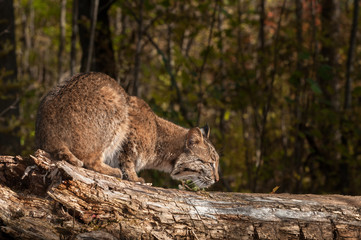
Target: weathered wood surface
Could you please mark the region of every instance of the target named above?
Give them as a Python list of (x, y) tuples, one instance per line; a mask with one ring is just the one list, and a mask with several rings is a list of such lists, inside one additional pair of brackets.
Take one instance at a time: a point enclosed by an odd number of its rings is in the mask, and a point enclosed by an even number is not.
[(22, 159), (21, 157), (0, 156), (0, 238), (27, 239), (361, 239), (361, 197), (329, 195), (250, 194), (210, 192), (194, 192), (172, 189), (159, 188), (126, 181), (104, 175), (82, 168), (75, 167), (65, 162), (52, 162), (39, 154), (39, 157)]

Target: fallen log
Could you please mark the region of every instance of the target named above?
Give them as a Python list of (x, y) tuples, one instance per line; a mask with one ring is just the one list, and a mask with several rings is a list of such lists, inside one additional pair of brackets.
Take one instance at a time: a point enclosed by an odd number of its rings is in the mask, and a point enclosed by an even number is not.
[(246, 193), (196, 192), (173, 189), (165, 189), (123, 180), (71, 165), (64, 161), (54, 162), (39, 150), (36, 157), (23, 158), (19, 156), (0, 156), (0, 239), (153, 239), (351, 239), (361, 239), (361, 197), (333, 195), (250, 194)]

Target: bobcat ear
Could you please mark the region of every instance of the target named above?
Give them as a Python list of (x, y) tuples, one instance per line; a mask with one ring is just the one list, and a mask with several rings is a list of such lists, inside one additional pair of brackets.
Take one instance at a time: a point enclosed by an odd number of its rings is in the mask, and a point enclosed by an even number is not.
[(204, 127), (200, 128), (202, 135), (208, 139), (210, 135), (210, 129), (207, 123)]
[(187, 136), (186, 143), (186, 147), (188, 147), (193, 144), (201, 142), (203, 142), (203, 136), (201, 130), (197, 127), (193, 128), (192, 128), (188, 131)]

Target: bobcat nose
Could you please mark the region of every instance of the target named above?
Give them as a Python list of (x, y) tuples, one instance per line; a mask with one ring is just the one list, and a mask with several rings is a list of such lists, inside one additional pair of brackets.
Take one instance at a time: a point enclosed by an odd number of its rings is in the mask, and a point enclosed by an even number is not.
[(218, 182), (219, 180), (218, 168), (215, 163), (211, 166), (213, 166), (213, 170), (215, 182)]

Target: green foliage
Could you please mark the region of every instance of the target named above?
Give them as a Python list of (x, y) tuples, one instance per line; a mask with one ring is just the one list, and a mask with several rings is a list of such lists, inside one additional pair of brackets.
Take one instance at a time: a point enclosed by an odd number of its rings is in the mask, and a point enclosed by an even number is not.
[[(266, 1), (266, 19), (264, 23), (264, 45), (261, 49), (259, 32), (261, 27), (258, 6), (252, 1), (196, 1), (153, 0), (145, 1), (141, 9), (138, 1), (115, 1), (109, 11), (109, 22), (112, 32), (112, 42), (118, 73), (117, 80), (127, 87), (134, 77), (134, 62), (138, 37), (139, 17), (142, 16), (143, 31), (141, 41), (139, 93), (150, 105), (157, 114), (186, 127), (207, 122), (212, 126), (211, 138), (221, 155), (220, 168), (223, 179), (214, 186), (214, 190), (251, 191), (268, 192), (276, 186), (280, 186), (277, 192), (338, 193), (361, 194), (361, 156), (358, 147), (361, 141), (361, 110), (358, 103), (361, 98), (361, 71), (356, 61), (352, 76), (354, 80), (352, 92), (353, 105), (347, 110), (342, 109), (344, 97), (346, 54), (351, 21), (350, 3), (339, 6), (340, 16), (338, 23), (340, 31), (336, 40), (326, 33), (322, 27), (321, 3), (317, 2), (312, 12), (308, 3), (303, 4), (304, 12), (302, 19), (297, 19), (293, 2), (286, 2), (284, 13), (281, 17), (281, 1)], [(42, 96), (61, 79), (69, 76), (72, 1), (67, 1), (66, 36), (63, 72), (57, 73), (59, 38), (59, 26), (60, 6), (57, 1), (40, 1), (16, 0), (15, 4), (16, 22), (16, 49), (18, 60), (18, 83), (15, 87), (20, 98), (20, 118), (8, 119), (13, 127), (18, 126), (24, 155), (33, 151), (34, 125), (37, 107)], [(142, 176), (155, 185), (165, 187), (177, 187), (178, 183), (170, 179), (168, 175), (154, 171), (143, 171)], [(10, 86), (0, 85), (0, 99), (7, 98)], [(81, 49), (78, 42), (76, 48), (76, 69), (80, 68)], [(336, 49), (335, 62), (330, 61), (330, 53), (323, 51), (325, 47)], [(302, 44), (297, 34), (297, 21), (301, 21)], [(360, 48), (356, 48), (356, 56), (360, 55)], [(315, 13), (314, 20), (311, 12)]]
[(309, 84), (312, 91), (317, 95), (323, 94), (322, 93), (322, 91), (317, 82), (312, 79), (307, 79), (307, 81)]

